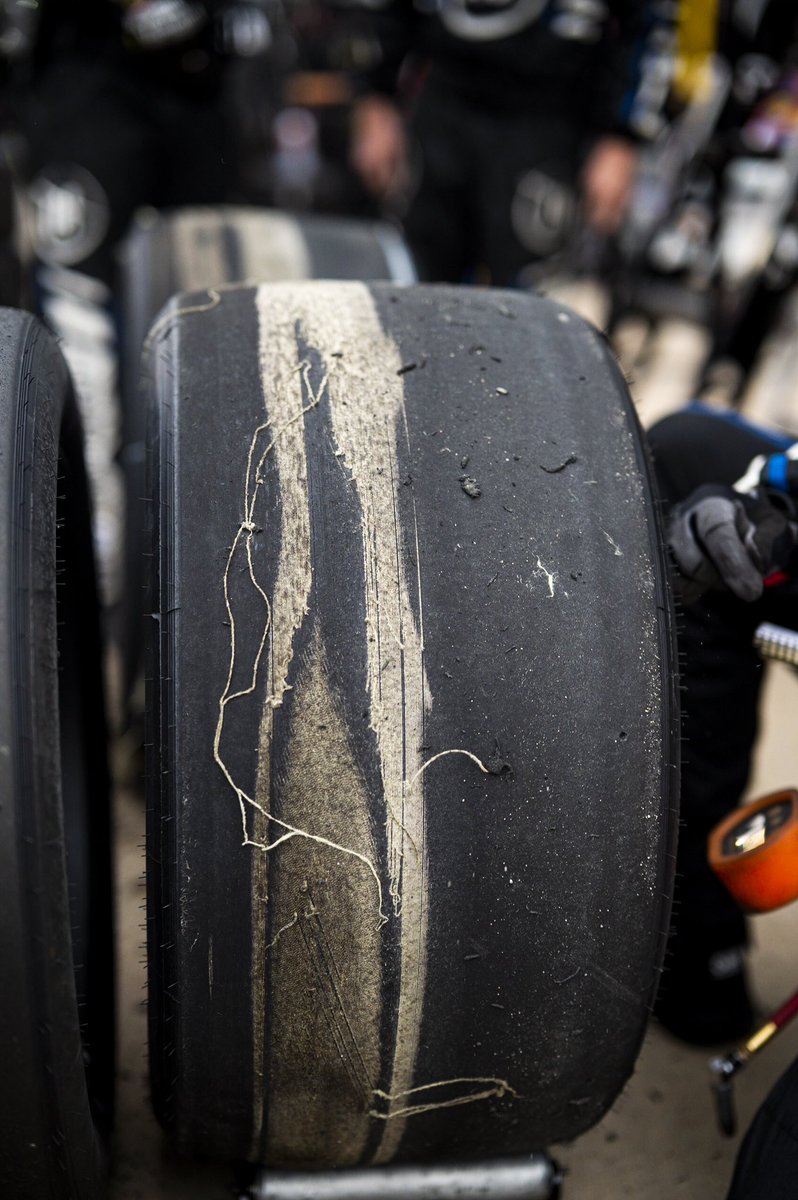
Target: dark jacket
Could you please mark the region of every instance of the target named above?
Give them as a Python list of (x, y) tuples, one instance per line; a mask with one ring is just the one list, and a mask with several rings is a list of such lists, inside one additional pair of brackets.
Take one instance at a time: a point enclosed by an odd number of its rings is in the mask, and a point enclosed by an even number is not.
[(586, 132), (630, 132), (632, 101), (640, 81), (644, 57), (655, 30), (662, 30), (658, 5), (648, 0), (508, 0), (391, 0), (371, 14), (381, 59), (366, 76), (369, 88), (394, 94), (402, 63), (411, 55), (427, 64), (432, 74), (464, 99), (484, 107), (517, 111), (529, 105), (583, 122)]
[(205, 92), (218, 84), (219, 56), (214, 17), (225, 5), (217, 0), (176, 0), (135, 5), (124, 0), (45, 0), (40, 6), (40, 17), (33, 53), (33, 75), (57, 62), (81, 60), (92, 62), (100, 60), (133, 80), (148, 81), (181, 90)]

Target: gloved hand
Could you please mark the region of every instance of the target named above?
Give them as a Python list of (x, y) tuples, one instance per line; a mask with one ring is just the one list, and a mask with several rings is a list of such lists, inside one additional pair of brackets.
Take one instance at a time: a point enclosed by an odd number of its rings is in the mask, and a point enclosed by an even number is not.
[(798, 517), (791, 499), (787, 496), (761, 489), (742, 494), (725, 485), (704, 485), (672, 510), (668, 531), (668, 544), (679, 568), (678, 595), (685, 604), (695, 603), (706, 590), (726, 588), (742, 600), (750, 602), (759, 598), (763, 590), (763, 577), (786, 566), (798, 543)]

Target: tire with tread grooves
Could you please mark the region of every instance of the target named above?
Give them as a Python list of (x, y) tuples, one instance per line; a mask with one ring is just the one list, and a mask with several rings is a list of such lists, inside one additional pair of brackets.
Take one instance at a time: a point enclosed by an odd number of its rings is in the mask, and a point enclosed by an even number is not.
[(123, 444), (121, 454), (126, 479), (127, 501), (126, 593), (124, 618), (125, 670), (129, 692), (140, 668), (143, 601), (142, 537), (145, 520), (143, 497), (146, 420), (140, 381), (142, 348), (149, 328), (171, 295), (245, 281), (263, 282), (296, 279), (331, 279), (390, 280), (402, 284), (415, 282), (416, 272), (407, 247), (396, 229), (388, 223), (314, 214), (296, 214), (247, 206), (186, 207), (161, 213), (145, 210), (139, 214), (121, 250)]
[(15, 1200), (94, 1200), (105, 1193), (108, 1141), (113, 1114), (114, 1032), (110, 818), (100, 632), (81, 426), (66, 365), (54, 340), (34, 317), (20, 310), (0, 309), (0, 797), (0, 935), (4, 968), (0, 997), (0, 1025), (4, 1032), (3, 1068), (0, 1074), (0, 1194)]
[(645, 445), (625, 383), (604, 338), (564, 307), (534, 295), (472, 289), (322, 282), (266, 285), (174, 297), (150, 346), (152, 570), (148, 655), (149, 930), (151, 1078), (157, 1114), (182, 1149), (223, 1159), (313, 1168), (519, 1156), (579, 1135), (604, 1114), (633, 1069), (657, 984), (672, 889), (679, 743), (672, 614), (665, 556)]

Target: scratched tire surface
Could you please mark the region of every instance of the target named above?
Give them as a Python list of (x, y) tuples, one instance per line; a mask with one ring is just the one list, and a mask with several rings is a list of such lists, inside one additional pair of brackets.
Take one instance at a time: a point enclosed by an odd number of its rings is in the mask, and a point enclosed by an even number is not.
[(2, 1065), (0, 1069), (0, 1195), (21, 1200), (99, 1197), (104, 1194), (107, 1136), (112, 1115), (114, 1009), (108, 788), (98, 615), (93, 573), (91, 527), (79, 421), (66, 366), (54, 340), (31, 314), (0, 308), (0, 921)]
[(271, 281), (327, 278), (334, 279), (390, 280), (401, 283), (414, 282), (415, 270), (404, 243), (394, 228), (384, 223), (315, 215), (297, 215), (251, 207), (186, 208), (159, 214), (144, 211), (137, 219), (121, 251), (123, 445), (121, 453), (126, 475), (127, 517), (125, 647), (126, 673), (130, 687), (140, 666), (143, 601), (142, 536), (144, 517), (145, 406), (140, 388), (140, 361), (145, 335), (159, 311), (173, 294), (244, 281)]
[(604, 1113), (632, 1070), (655, 989), (669, 910), (679, 751), (670, 602), (647, 460), (625, 385), (602, 338), (571, 312), (534, 295), (441, 287), (300, 282), (175, 298), (151, 348), (153, 569), (149, 657), (149, 847), (151, 1072), (157, 1113), (184, 1149), (234, 1159), (319, 1167), (519, 1154), (578, 1135)]

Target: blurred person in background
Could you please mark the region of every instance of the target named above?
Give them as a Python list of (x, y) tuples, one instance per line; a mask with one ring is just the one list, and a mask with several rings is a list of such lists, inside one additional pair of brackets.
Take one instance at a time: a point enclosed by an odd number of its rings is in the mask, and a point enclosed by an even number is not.
[(424, 279), (455, 281), (471, 278), (505, 287), (533, 281), (534, 265), (562, 251), (572, 236), (578, 208), (588, 226), (605, 238), (618, 230), (629, 200), (637, 162), (637, 148), (649, 115), (639, 98), (648, 48), (670, 35), (662, 12), (673, 7), (641, 0), (608, 0), (599, 4), (572, 0), (390, 0), (369, 10), (373, 62), (361, 72), (353, 117), (352, 161), (370, 191), (388, 201), (406, 198), (403, 225)]
[(14, 78), (15, 105), (26, 148), (25, 168), (32, 208), (34, 248), (38, 258), (49, 265), (67, 266), (110, 284), (113, 278), (113, 251), (137, 207), (219, 203), (234, 197), (240, 188), (240, 143), (235, 114), (228, 110), (232, 81), (243, 59), (264, 59), (273, 43), (271, 7), (257, 0), (229, 3), (213, 0), (44, 0), (28, 56), (18, 64)]
[(19, 156), (14, 168), (23, 193), (23, 238), (29, 261), (29, 302), (58, 337), (75, 379), (86, 435), (87, 459), (95, 505), (95, 533), (104, 599), (109, 606), (119, 600), (122, 577), (122, 481), (115, 457), (118, 449), (116, 251), (137, 209), (211, 204), (243, 198), (248, 155), (267, 154), (266, 136), (259, 143), (259, 109), (268, 107), (279, 0), (40, 0), (34, 6), (21, 0), (2, 0), (0, 7), (0, 54), (6, 55), (5, 111), (18, 136)]
[[(788, 439), (735, 418), (731, 421), (694, 408), (667, 418), (649, 431), (663, 502), (669, 517), (669, 539), (678, 568), (682, 613), (678, 637), (682, 666), (684, 747), (676, 889), (668, 952), (655, 1010), (662, 1025), (685, 1042), (708, 1045), (740, 1039), (752, 1031), (756, 1016), (746, 965), (747, 927), (742, 912), (707, 864), (707, 838), (711, 829), (739, 803), (749, 779), (765, 665), (753, 646), (754, 629), (763, 621), (798, 628), (798, 558), (797, 553), (798, 450)], [(718, 129), (720, 148), (706, 156), (719, 182), (732, 146), (752, 156), (771, 131), (771, 153), (779, 154), (792, 106), (783, 104), (783, 89), (795, 69), (798, 12), (792, 0), (706, 6), (707, 55), (719, 46), (733, 68), (730, 91)], [(774, 269), (753, 277), (732, 322), (717, 321), (714, 354), (732, 357), (746, 376), (771, 328), (789, 276), (794, 280), (798, 261), (781, 275)], [(786, 201), (794, 200), (795, 181), (785, 175)], [(794, 129), (791, 156), (798, 163)], [(743, 222), (738, 237), (752, 236)]]
[(742, 1040), (752, 1031), (757, 1016), (746, 969), (747, 926), (741, 909), (708, 865), (707, 840), (709, 833), (740, 801), (750, 774), (765, 664), (753, 645), (754, 629), (764, 621), (798, 630), (798, 445), (740, 419), (689, 409), (656, 423), (648, 432), (666, 516), (668, 542), (677, 567), (676, 586), (682, 609), (678, 633), (683, 691), (683, 757), (676, 887), (668, 951), (654, 1012), (663, 1026), (680, 1039), (697, 1046)]
[[(740, 801), (750, 770), (765, 665), (753, 645), (754, 630), (764, 620), (798, 631), (798, 445), (739, 419), (689, 409), (666, 418), (649, 431), (667, 522), (667, 539), (676, 569), (675, 584), (684, 608), (680, 642), (683, 660), (685, 746), (682, 776), (682, 820), (672, 938), (655, 1011), (664, 1027), (685, 1041), (704, 1045), (741, 1040), (752, 1031), (756, 1017), (745, 971), (746, 926), (742, 911), (708, 865), (707, 835)], [(728, 1200), (794, 1200), (798, 1175), (798, 1061), (787, 1069), (759, 1108), (738, 1152)]]
[(353, 97), (352, 68), (361, 51), (360, 31), (352, 25), (345, 0), (290, 0), (286, 14), (295, 45), (294, 65), (285, 80), (280, 109), (273, 120), (273, 154), (268, 168), (266, 199), (278, 208), (360, 216), (365, 219), (379, 217), (378, 202), (368, 194), (349, 161), (349, 123)]
[(707, 0), (702, 4), (685, 5), (676, 40), (673, 84), (667, 100), (668, 130), (645, 155), (631, 221), (625, 227), (621, 243), (624, 274), (615, 298), (617, 311), (639, 312), (653, 321), (663, 315), (699, 321), (709, 329), (710, 345), (698, 391), (721, 385), (732, 403), (739, 400), (764, 343), (781, 315), (784, 299), (798, 272), (798, 227), (795, 204), (798, 181), (798, 10), (793, 0)]
[[(722, 271), (713, 329), (713, 354), (705, 375), (709, 385), (715, 365), (725, 359), (736, 372), (732, 396), (739, 401), (768, 337), (782, 316), (785, 301), (798, 276), (798, 9), (793, 0), (767, 0), (759, 5), (759, 21), (728, 18), (722, 44), (734, 69), (729, 109), (725, 122), (727, 133), (721, 165), (723, 173), (719, 218), (728, 231), (718, 246)], [(750, 4), (736, 6), (743, 10), (755, 7)], [(733, 225), (735, 206), (739, 217)]]

